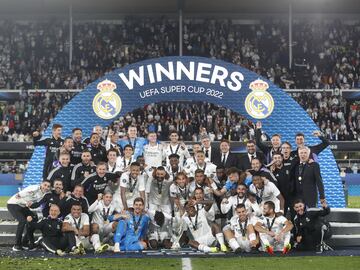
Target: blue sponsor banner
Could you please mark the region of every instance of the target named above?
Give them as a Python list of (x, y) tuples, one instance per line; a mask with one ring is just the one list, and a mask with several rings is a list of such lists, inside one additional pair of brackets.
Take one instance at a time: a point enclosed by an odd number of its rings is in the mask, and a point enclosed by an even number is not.
[[(318, 129), (313, 121), (301, 107), (284, 91), (257, 74), (239, 66), (219, 60), (197, 57), (165, 57), (139, 62), (114, 71), (92, 83), (69, 102), (56, 117), (45, 133), (45, 137), (51, 135), (51, 127), (53, 123), (63, 124), (64, 136), (70, 135), (73, 128), (78, 127), (82, 128), (85, 136), (89, 136), (93, 127), (97, 125), (106, 126), (119, 117), (148, 104), (166, 101), (202, 101), (225, 107), (242, 115), (253, 122), (261, 120), (263, 124), (263, 130), (270, 135), (277, 133), (282, 134), (282, 141), (289, 141), (294, 145), (295, 134), (299, 132), (305, 133), (307, 144), (311, 145), (321, 142), (318, 138), (312, 136), (312, 132)], [(326, 195), (329, 203), (332, 207), (345, 207), (344, 194), (337, 166), (332, 151), (328, 148), (319, 155), (319, 161), (324, 182)], [(25, 177), (25, 185), (40, 182), (44, 157), (44, 148), (36, 147)]]

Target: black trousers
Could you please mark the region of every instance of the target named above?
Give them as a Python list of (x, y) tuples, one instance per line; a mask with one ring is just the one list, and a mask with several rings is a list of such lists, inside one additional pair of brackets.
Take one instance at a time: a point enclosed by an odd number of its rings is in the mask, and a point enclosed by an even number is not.
[(302, 237), (302, 241), (298, 244), (297, 249), (297, 250), (304, 251), (312, 251), (316, 250), (317, 245), (319, 245), (321, 241), (321, 227), (317, 228), (309, 234), (307, 235), (303, 235)]
[(52, 253), (56, 253), (56, 250), (60, 249), (61, 250), (68, 252), (72, 250), (76, 245), (76, 241), (74, 232), (67, 232), (62, 235), (64, 236), (55, 237), (51, 237), (49, 236), (43, 237), (40, 243), (43, 248), (48, 251)]
[(32, 216), (33, 218), (37, 218), (36, 214), (32, 212), (29, 208), (25, 207), (22, 207), (16, 204), (8, 204), (7, 207), (8, 210), (11, 214), (18, 222), (18, 224), (16, 232), (16, 245), (22, 246), (23, 242), (24, 242), (25, 245), (29, 241), (28, 230), (26, 230), (26, 232), (24, 236), (24, 241), (23, 241), (22, 236), (23, 232), (27, 223), (27, 219), (26, 221), (27, 216)]

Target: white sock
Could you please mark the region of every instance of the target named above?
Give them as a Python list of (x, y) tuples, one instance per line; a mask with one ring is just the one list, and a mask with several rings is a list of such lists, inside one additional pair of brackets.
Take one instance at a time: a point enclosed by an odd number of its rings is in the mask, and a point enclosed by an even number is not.
[(99, 234), (93, 234), (91, 237), (91, 241), (95, 250), (97, 250), (101, 245), (100, 241)]
[(205, 252), (210, 252), (211, 251), (210, 247), (209, 247), (205, 245), (200, 244), (198, 247), (198, 250)]
[(237, 242), (235, 238), (231, 238), (228, 242), (229, 242), (229, 244), (233, 251), (234, 251), (240, 247), (239, 243)]
[(220, 245), (224, 245), (225, 244), (224, 240), (224, 236), (223, 233), (219, 233), (215, 235), (215, 236), (218, 241)]

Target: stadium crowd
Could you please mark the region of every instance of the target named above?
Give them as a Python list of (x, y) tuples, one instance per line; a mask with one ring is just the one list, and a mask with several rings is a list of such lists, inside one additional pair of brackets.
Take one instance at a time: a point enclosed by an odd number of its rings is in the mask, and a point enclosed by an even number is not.
[[(69, 27), (67, 22), (60, 20), (23, 22), (14, 20), (0, 22), (0, 88), (11, 89), (82, 89), (89, 83), (113, 69), (148, 58), (172, 55), (178, 55), (178, 24), (176, 20), (163, 17), (153, 18), (141, 18), (133, 17), (116, 22), (93, 21), (75, 21), (73, 28), (73, 61), (69, 66)], [(359, 22), (349, 24), (342, 20), (312, 21), (295, 20), (293, 24), (293, 69), (288, 69), (288, 22), (280, 20), (260, 20), (250, 24), (242, 24), (234, 20), (208, 19), (185, 19), (183, 27), (184, 31), (183, 38), (184, 55), (195, 55), (220, 59), (244, 66), (271, 80), (282, 88), (312, 89), (359, 88), (359, 48), (360, 26)]]
[[(136, 251), (150, 249), (176, 249), (188, 247), (207, 253), (232, 251), (236, 253), (248, 252), (287, 253), (293, 248), (299, 250), (322, 250), (323, 235), (330, 230), (320, 217), (328, 214), (331, 210), (327, 205), (317, 156), (329, 145), (329, 141), (317, 130), (312, 134), (320, 138), (321, 144), (305, 146), (306, 138), (300, 133), (296, 135), (293, 146), (288, 142), (282, 142), (280, 133), (272, 135), (270, 145), (263, 142), (262, 122), (257, 122), (255, 128), (255, 140), (248, 140), (246, 145), (247, 153), (239, 157), (231, 152), (229, 139), (222, 139), (218, 148), (213, 147), (206, 131), (192, 144), (192, 151), (181, 141), (177, 130), (170, 130), (168, 134), (169, 143), (161, 142), (154, 130), (148, 130), (146, 138), (140, 137), (136, 125), (129, 125), (123, 138), (119, 139), (119, 131), (111, 128), (105, 137), (102, 126), (95, 126), (90, 138), (83, 138), (81, 128), (73, 128), (71, 137), (62, 138), (62, 125), (53, 124), (51, 137), (45, 139), (38, 130), (32, 133), (35, 146), (46, 146), (46, 152), (43, 170), (43, 182), (27, 187), (10, 198), (7, 203), (8, 210), (18, 222), (14, 251), (41, 247), (50, 252), (62, 256), (66, 254), (81, 255), (91, 251), (102, 253), (108, 250), (115, 252)], [(35, 241), (34, 230), (40, 230), (42, 237)], [(322, 207), (312, 212), (311, 207), (317, 207), (319, 197)]]
[[(254, 125), (236, 113), (224, 108), (211, 104), (197, 102), (193, 103), (185, 102), (168, 102), (163, 103), (152, 104), (129, 113), (114, 122), (112, 128), (118, 131), (120, 136), (124, 136), (126, 128), (130, 125), (136, 125), (141, 136), (146, 136), (148, 131), (155, 131), (161, 140), (167, 140), (169, 131), (174, 129), (178, 131), (182, 141), (197, 141), (204, 131), (208, 130), (211, 141), (219, 141), (224, 138), (233, 141), (246, 141), (254, 138)], [(19, 142), (28, 142), (32, 140), (30, 132), (38, 128), (44, 130), (62, 107), (73, 97), (74, 93), (58, 93), (40, 92), (28, 94), (25, 90), (15, 102), (0, 102), (0, 141)], [(307, 92), (290, 93), (294, 98), (308, 113), (329, 140), (338, 141), (346, 141), (359, 140), (360, 122), (360, 111), (357, 105), (348, 103), (342, 96), (334, 96), (326, 92), (311, 93)]]

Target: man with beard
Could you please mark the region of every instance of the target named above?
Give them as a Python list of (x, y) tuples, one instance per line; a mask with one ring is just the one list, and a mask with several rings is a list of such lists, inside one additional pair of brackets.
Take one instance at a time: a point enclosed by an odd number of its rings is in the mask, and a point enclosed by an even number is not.
[(175, 181), (176, 177), (178, 173), (183, 172), (183, 168), (179, 163), (179, 155), (175, 154), (171, 154), (168, 158), (170, 164), (166, 166), (166, 170), (169, 175), (171, 180), (174, 181)]
[(271, 167), (272, 174), (276, 177), (277, 181), (277, 186), (285, 201), (284, 204), (284, 214), (285, 216), (289, 208), (290, 210), (291, 208), (292, 201), (293, 185), (291, 181), (291, 172), (284, 166), (283, 162), (283, 158), (282, 154), (278, 152), (273, 154), (273, 164)]
[(247, 152), (246, 154), (241, 156), (239, 160), (239, 168), (241, 171), (245, 171), (250, 169), (252, 168), (251, 164), (253, 159), (256, 158), (258, 158), (259, 159), (261, 163), (263, 163), (265, 158), (263, 154), (263, 153), (256, 151), (256, 146), (255, 141), (251, 140), (249, 140), (246, 144), (246, 148)]
[(81, 182), (91, 174), (93, 174), (96, 170), (96, 168), (91, 161), (91, 154), (89, 150), (86, 149), (82, 152), (81, 157), (81, 162), (74, 166), (71, 176), (71, 184), (72, 188), (76, 185), (80, 184)]
[(86, 149), (86, 145), (83, 143), (82, 142), (82, 129), (80, 128), (74, 128), (72, 131), (73, 146), (72, 151), (71, 160), (71, 164), (73, 164), (75, 165), (82, 162), (82, 154), (85, 149)]
[(146, 186), (146, 190), (148, 201), (149, 207), (149, 211), (153, 212), (160, 211), (167, 215), (171, 215), (171, 207), (169, 193), (169, 189), (172, 182), (169, 177), (164, 167), (160, 166), (153, 171), (152, 177), (149, 178)]
[[(313, 136), (318, 137), (321, 141), (321, 143), (316, 145), (308, 146), (310, 150), (310, 158), (317, 162), (318, 158), (318, 155), (331, 143), (326, 138), (320, 131), (317, 130), (313, 132)], [(298, 156), (298, 152), (299, 148), (305, 146), (305, 135), (302, 133), (297, 133), (295, 137), (295, 141), (297, 146), (297, 149), (291, 152), (291, 156), (296, 157)]]
[(90, 137), (90, 143), (88, 146), (88, 148), (90, 152), (92, 157), (92, 161), (96, 164), (97, 164), (102, 161), (105, 162), (107, 161), (106, 155), (106, 151), (105, 147), (100, 144), (100, 136), (96, 133), (92, 133)]
[(70, 137), (66, 137), (64, 140), (63, 144), (58, 150), (55, 156), (53, 164), (53, 168), (58, 167), (59, 165), (60, 155), (64, 153), (69, 154), (70, 158), (70, 165), (71, 163), (72, 165), (71, 161), (73, 158), (73, 152), (72, 154), (73, 148), (73, 139)]
[(228, 242), (232, 250), (236, 253), (245, 252), (249, 252), (252, 250), (256, 250), (259, 240), (257, 239), (255, 229), (253, 224), (255, 221), (253, 217), (249, 213), (245, 205), (241, 203), (236, 206), (234, 213), (235, 212), (234, 216), (230, 219), (230, 224), (224, 227), (223, 230), (225, 238)]
[(262, 250), (272, 255), (276, 251), (282, 251), (283, 254), (287, 254), (291, 248), (290, 241), (291, 235), (290, 231), (293, 229), (293, 224), (283, 216), (276, 216), (275, 211), (275, 204), (271, 201), (265, 201), (263, 209), (263, 217), (259, 218), (255, 225), (255, 229), (259, 234), (262, 247)]
[(221, 212), (227, 215), (230, 220), (231, 216), (236, 216), (236, 209), (239, 204), (243, 204), (246, 208), (248, 214), (253, 214), (259, 217), (262, 213), (260, 208), (257, 202), (255, 197), (251, 196), (249, 197), (247, 196), (248, 190), (246, 185), (242, 183), (243, 184), (238, 184), (236, 191), (237, 194), (233, 195), (228, 198), (224, 198), (221, 203)]
[(41, 206), (42, 206), (42, 211), (43, 217), (47, 217), (49, 214), (49, 210), (52, 204), (60, 205), (60, 201), (65, 197), (65, 194), (63, 190), (63, 183), (61, 179), (55, 179), (53, 183), (53, 187), (51, 192), (44, 195), (44, 197), (38, 202), (33, 203), (30, 208), (35, 209)]

